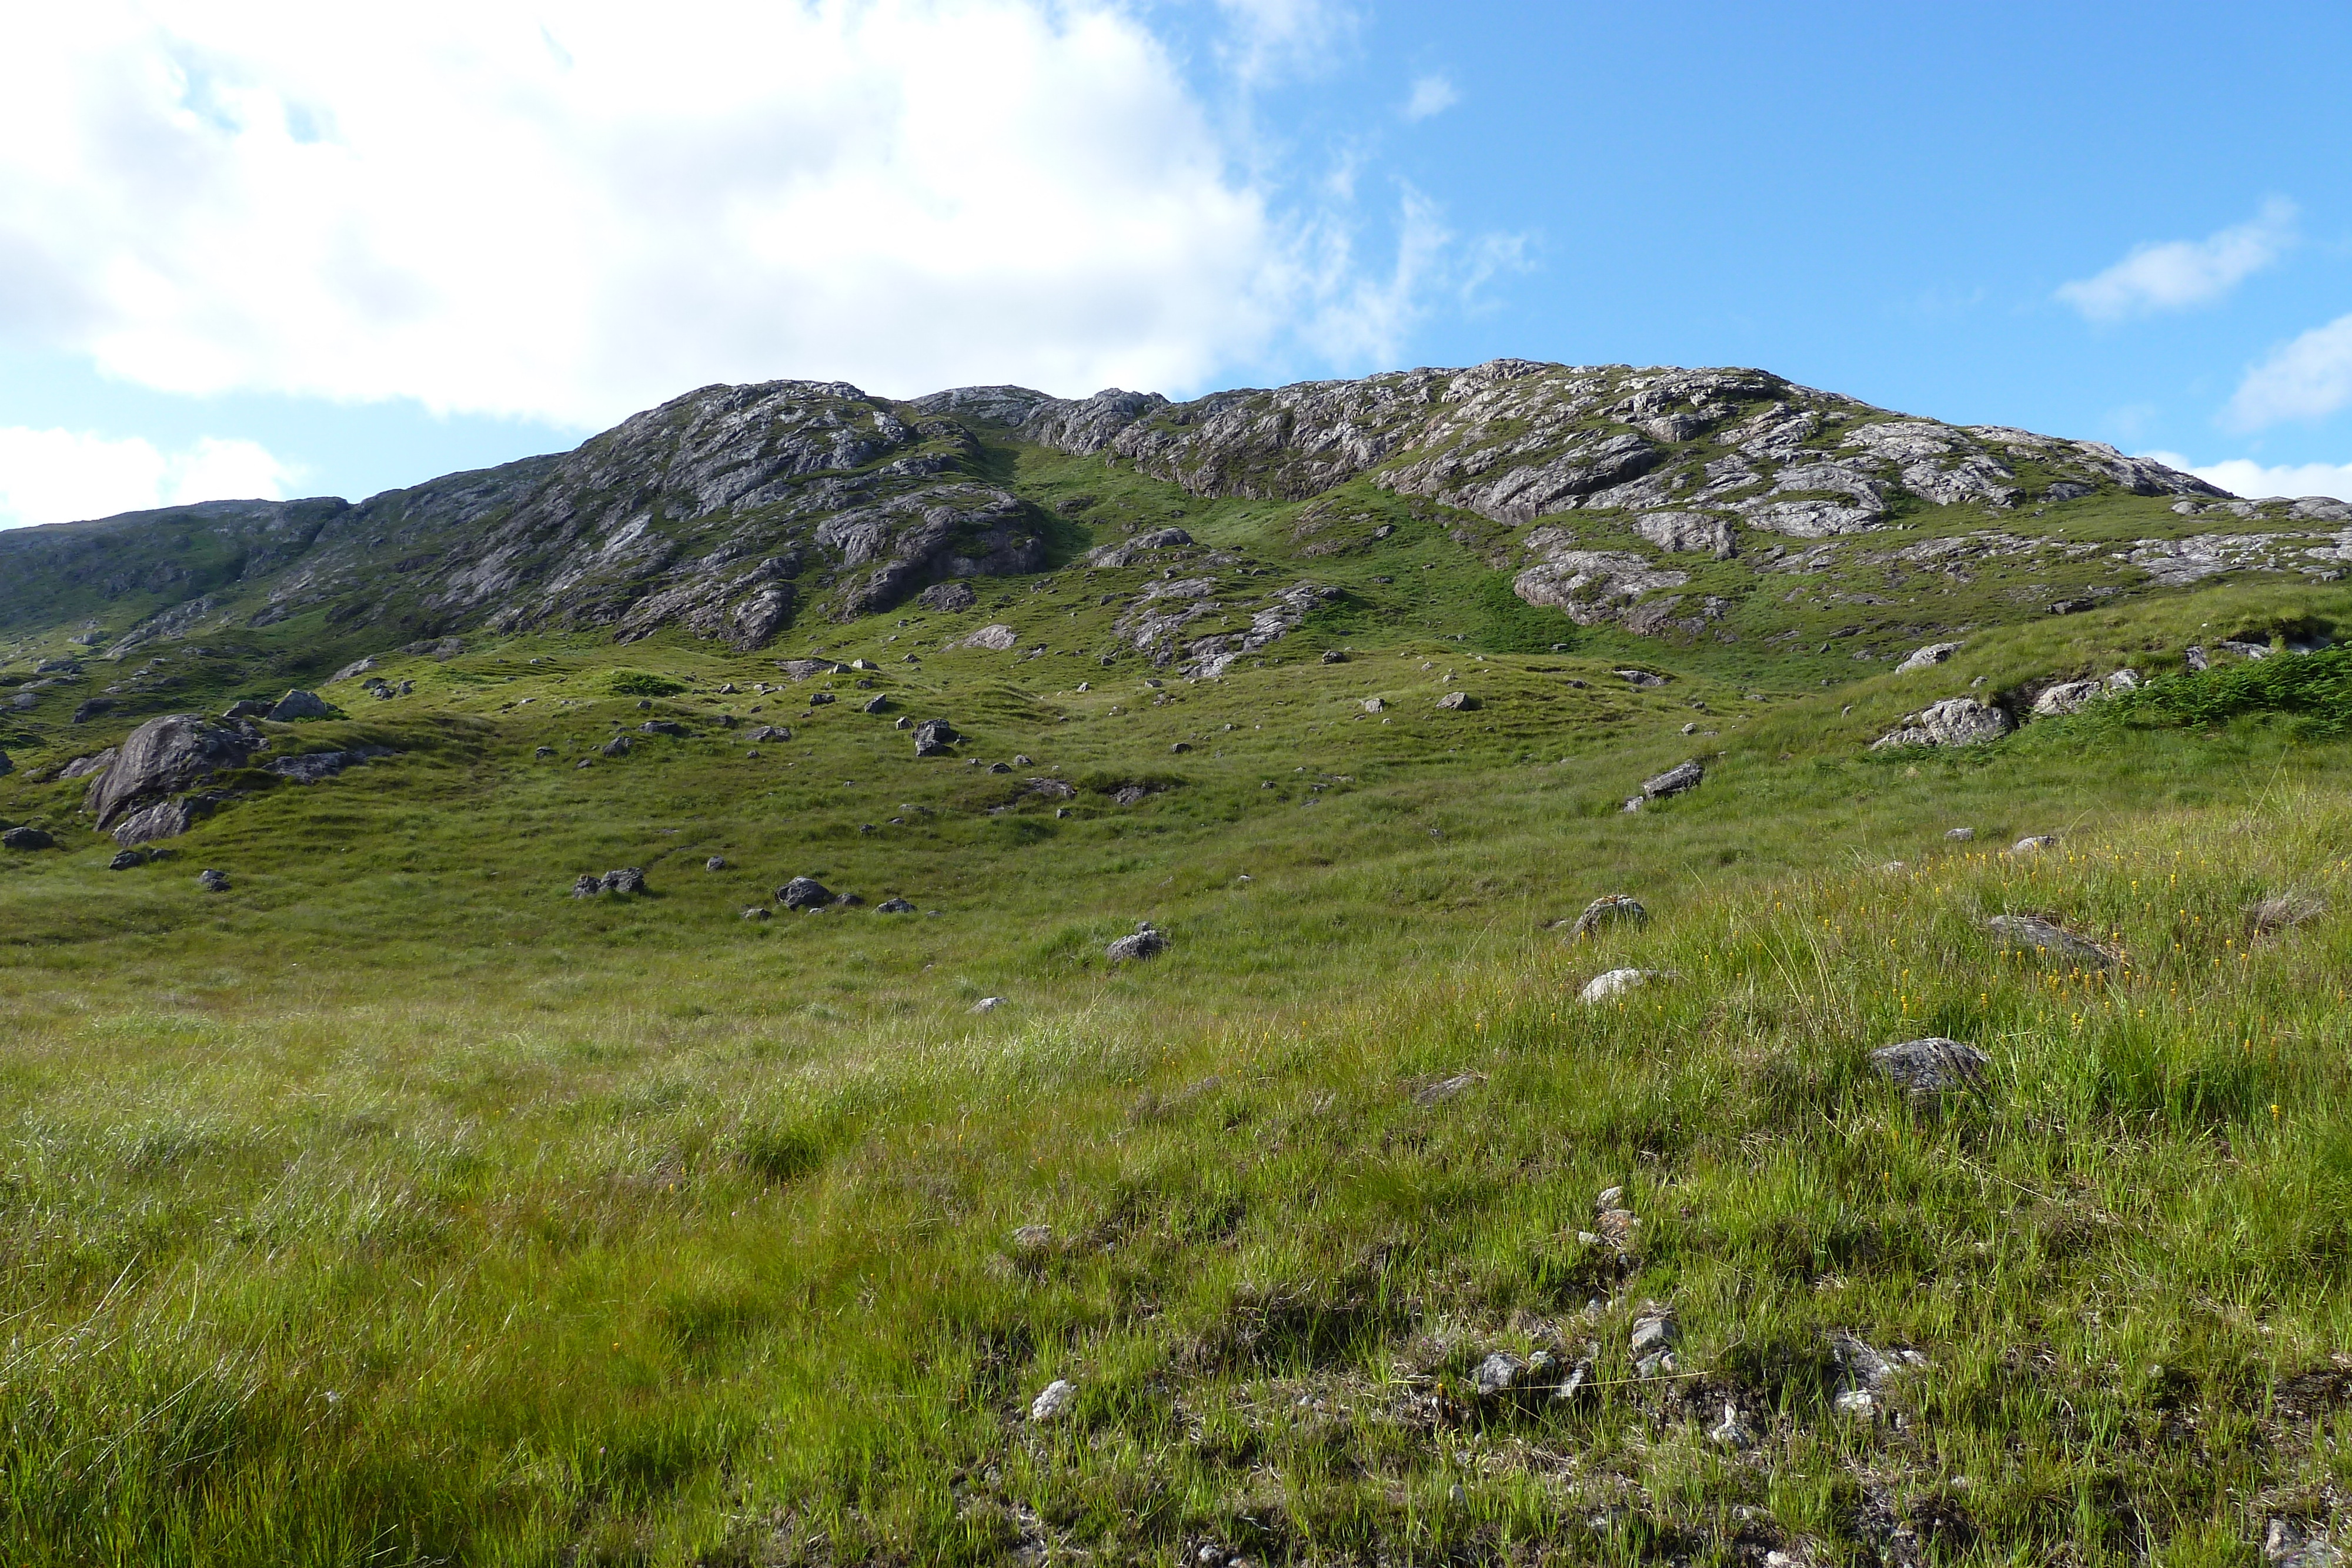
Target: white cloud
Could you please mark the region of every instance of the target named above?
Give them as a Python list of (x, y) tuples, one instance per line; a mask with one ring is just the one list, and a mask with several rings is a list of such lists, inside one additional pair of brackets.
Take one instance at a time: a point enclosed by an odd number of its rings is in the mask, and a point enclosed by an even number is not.
[(2179, 454), (2158, 451), (2140, 455), (2197, 476), (2239, 497), (2252, 498), (2325, 497), (2338, 498), (2352, 497), (2352, 465), (2312, 464), (2266, 466), (2249, 459), (2232, 459), (2210, 465), (2195, 465)]
[(2272, 264), (2294, 240), (2296, 210), (2291, 203), (2273, 197), (2254, 220), (2220, 231), (2201, 241), (2175, 241), (2138, 246), (2119, 262), (2090, 278), (2066, 283), (2056, 290), (2056, 297), (2095, 322), (2112, 322), (2135, 315), (2187, 308), (2220, 298), (2248, 276)]
[(2237, 429), (2255, 429), (2285, 419), (2319, 419), (2352, 402), (2352, 314), (2301, 334), (2247, 373), (2225, 411), (2224, 423)]
[(1442, 75), (1429, 75), (1415, 78), (1402, 112), (1406, 120), (1416, 122), (1432, 117), (1455, 105), (1459, 100), (1458, 92), (1449, 78)]
[(264, 447), (249, 441), (205, 438), (168, 454), (142, 438), (110, 439), (84, 432), (0, 427), (0, 528), (74, 520), (201, 500), (281, 497), (291, 472)]
[[(254, 390), (346, 400), (415, 398), (434, 410), (516, 415), (593, 427), (706, 382), (834, 375), (902, 396), (962, 382), (1014, 380), (1080, 394), (1111, 383), (1182, 391), (1237, 363), (1267, 364), (1313, 346), (1296, 323), (1327, 319), (1428, 269), (1329, 266), (1330, 214), (1292, 214), (1194, 97), (1162, 44), (1114, 0), (677, 0), (651, 26), (642, 6), (591, 0), (546, 23), (522, 0), (419, 0), (398, 14), (260, 0), (182, 8), (96, 0), (16, 15), (0, 64), (0, 335), (89, 356), (107, 373), (173, 392)], [(1321, 0), (1221, 0), (1244, 72), (1265, 73), (1328, 47), (1354, 14)]]
[(1359, 24), (1358, 12), (1339, 0), (1216, 0), (1218, 9), (1228, 24), (1233, 37), (1221, 51), (1231, 68), (1244, 85), (1260, 85), (1286, 76), (1314, 75), (1326, 67)]

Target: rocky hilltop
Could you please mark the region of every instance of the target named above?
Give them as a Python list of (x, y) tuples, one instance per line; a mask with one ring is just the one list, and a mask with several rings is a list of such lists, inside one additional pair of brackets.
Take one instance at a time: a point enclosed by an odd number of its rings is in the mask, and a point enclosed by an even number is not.
[[(394, 628), (421, 638), (465, 630), (603, 629), (625, 642), (672, 625), (749, 650), (811, 615), (838, 621), (895, 608), (937, 584), (1037, 572), (1097, 543), (1089, 528), (1025, 496), (1013, 473), (1022, 448), (1103, 460), (1205, 497), (1337, 505), (1337, 492), (1411, 501), (1434, 519), (1459, 518), (1524, 601), (1647, 631), (1675, 619), (1662, 605), (1691, 575), (1664, 557), (1769, 556), (1942, 513), (1989, 520), (2106, 495), (2170, 498), (2174, 512), (2352, 523), (2352, 509), (2321, 498), (2257, 507), (2192, 476), (2094, 443), (1906, 416), (1756, 371), (1571, 367), (1507, 359), (1477, 366), (1215, 393), (1189, 402), (1114, 390), (1076, 401), (1010, 386), (958, 389), (897, 402), (834, 381), (706, 387), (634, 417), (569, 453), (443, 478), (361, 501), (225, 502), (0, 534), (0, 630), (86, 616), (95, 640), (128, 647), (208, 624), (262, 626), (318, 612), (329, 629)], [(1302, 511), (1299, 536), (1370, 511), (1321, 513)], [(1491, 528), (1525, 529), (1514, 551), (1496, 552)]]

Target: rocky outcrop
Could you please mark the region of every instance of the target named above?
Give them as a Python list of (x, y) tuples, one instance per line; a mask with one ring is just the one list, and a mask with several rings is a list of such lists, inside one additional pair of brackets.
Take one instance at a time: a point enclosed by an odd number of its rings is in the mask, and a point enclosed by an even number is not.
[(2008, 715), (2000, 709), (1967, 697), (1953, 697), (1930, 706), (1917, 714), (1907, 716), (1899, 727), (1874, 742), (1872, 750), (1915, 746), (1937, 747), (1966, 747), (1999, 738), (2011, 728)]
[(1687, 572), (1660, 567), (1634, 552), (1576, 549), (1574, 534), (1566, 529), (1547, 528), (1531, 533), (1526, 541), (1538, 559), (1514, 577), (1513, 592), (1527, 603), (1559, 609), (1578, 625), (1593, 626), (1622, 620), (1634, 602), (1650, 591), (1685, 587), (1691, 580)]
[[(142, 724), (120, 745), (112, 763), (93, 777), (83, 801), (101, 830), (110, 829), (129, 813), (190, 788), (213, 773), (244, 767), (267, 743), (249, 725), (218, 723), (190, 713), (160, 716)], [(185, 831), (184, 813), (173, 831)]]

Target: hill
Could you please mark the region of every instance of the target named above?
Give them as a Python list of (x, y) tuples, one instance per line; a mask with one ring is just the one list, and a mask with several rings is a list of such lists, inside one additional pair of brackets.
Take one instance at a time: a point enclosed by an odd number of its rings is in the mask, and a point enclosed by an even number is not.
[[(0, 913), (8, 1375), (0, 1385), (6, 1557), (11, 1563), (1575, 1562), (2330, 1561), (2341, 1507), (2347, 1202), (2343, 894), (2352, 515), (2333, 501), (2247, 502), (2096, 445), (1893, 414), (1756, 373), (1500, 364), (1200, 399), (971, 389), (893, 403), (832, 382), (705, 389), (560, 455), (363, 500), (223, 504), (0, 536), (5, 716)], [(217, 750), (180, 774), (133, 775), (179, 714)], [(1142, 921), (1166, 946), (1114, 958)]]

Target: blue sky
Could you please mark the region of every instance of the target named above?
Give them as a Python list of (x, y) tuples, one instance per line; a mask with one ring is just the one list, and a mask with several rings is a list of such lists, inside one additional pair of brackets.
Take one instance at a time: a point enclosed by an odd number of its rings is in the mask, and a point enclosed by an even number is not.
[(1696, 3), (1676, 9), (1237, 0), (1088, 5), (1037, 0), (688, 0), (662, 8), (431, 0), (379, 16), (234, 0), (196, 12), (99, 0), (23, 23), (0, 68), (0, 527), (225, 495), (362, 494), (569, 444), (637, 409), (709, 381), (837, 377), (895, 396), (973, 381), (1016, 381), (1073, 394), (1112, 383), (1187, 392), (1486, 357), (1757, 366), (1892, 407), (1962, 422), (2007, 423), (2178, 455), (2243, 493), (2347, 493), (2352, 478), (2352, 11), (2339, 5), (1773, 8)]

